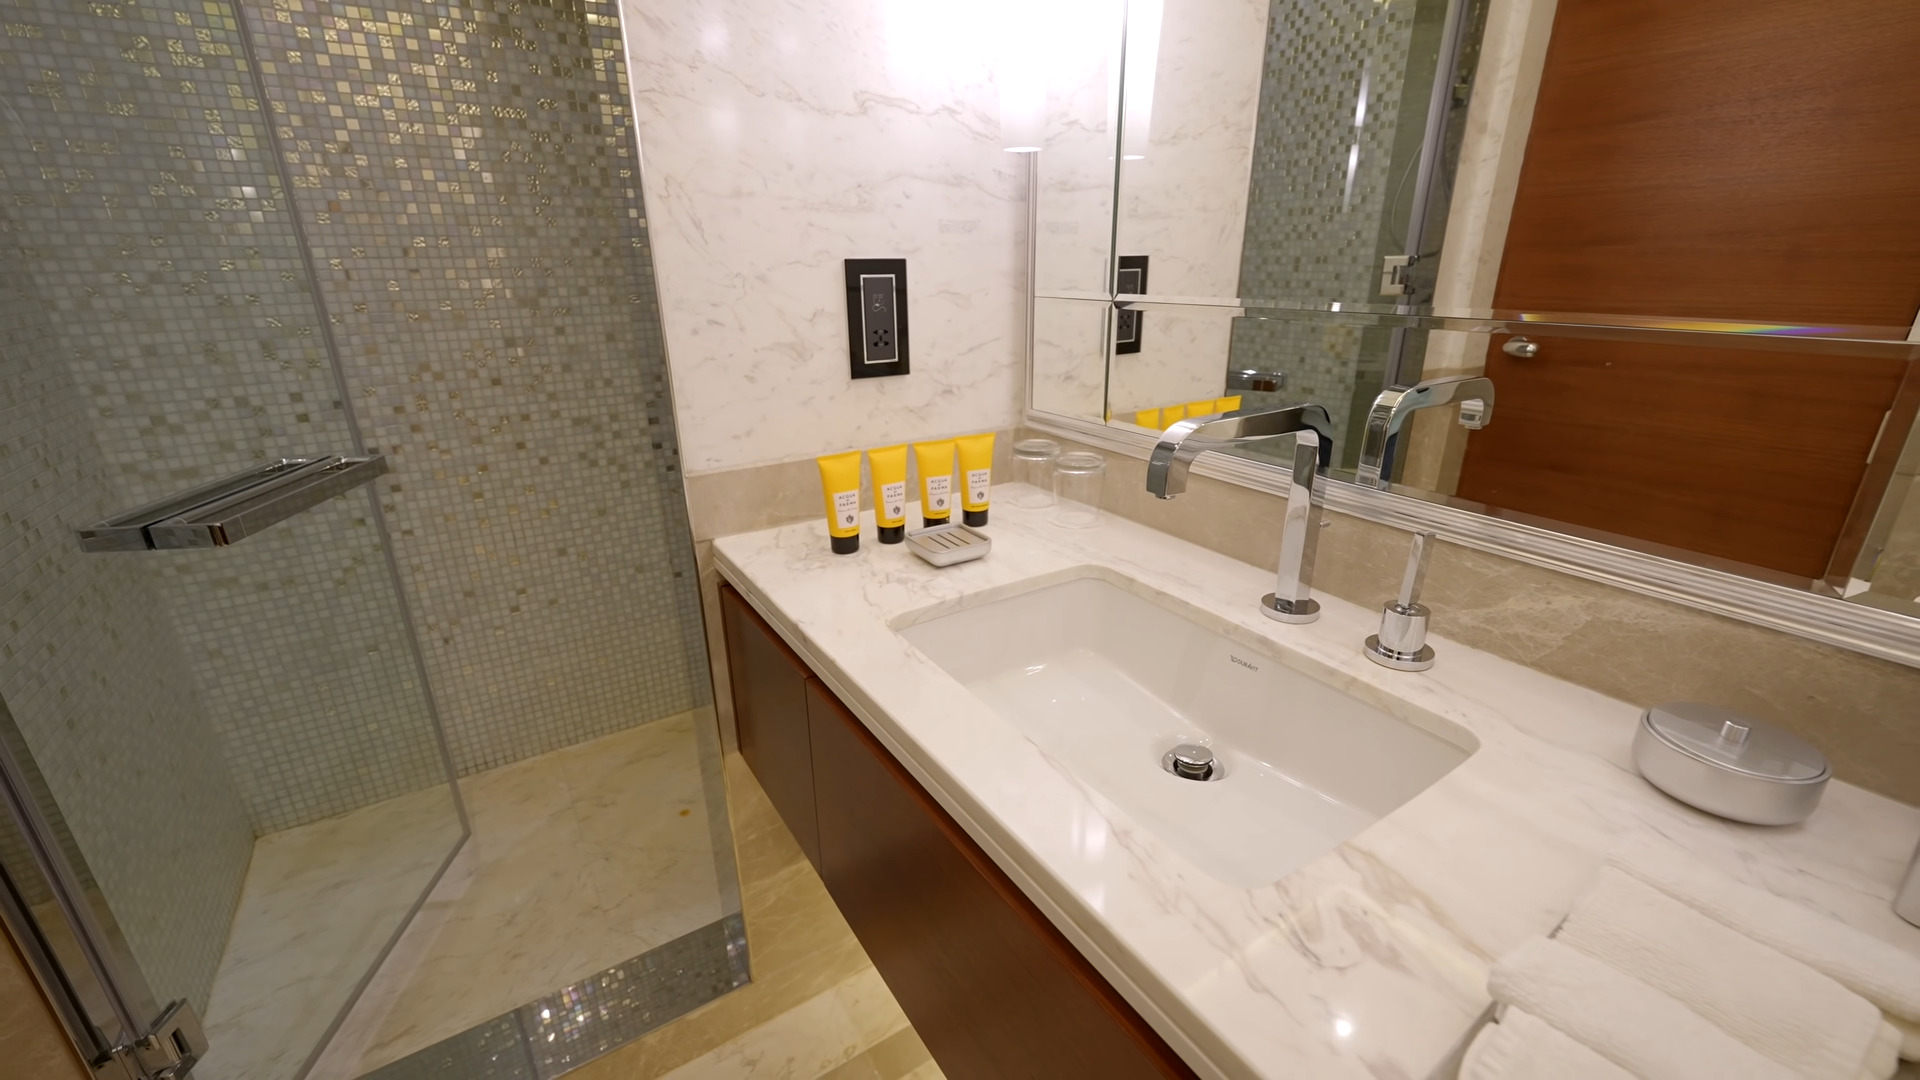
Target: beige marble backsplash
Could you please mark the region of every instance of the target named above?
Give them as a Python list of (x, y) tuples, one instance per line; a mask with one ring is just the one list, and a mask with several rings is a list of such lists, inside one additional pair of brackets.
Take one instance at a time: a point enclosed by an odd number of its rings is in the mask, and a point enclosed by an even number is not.
[[(1920, 805), (1920, 670), (1444, 542), (1436, 550), (1423, 599), (1432, 609), (1435, 636), (1478, 648), (1637, 705), (1696, 699), (1718, 703), (1792, 729), (1827, 752), (1840, 778), (1903, 801)], [(1276, 565), (1284, 499), (1196, 474), (1179, 500), (1158, 501), (1145, 490), (1145, 461), (1107, 453), (1105, 509), (1256, 566)], [(808, 519), (822, 513), (816, 465), (803, 461), (689, 477), (687, 485), (724, 733), (733, 738), (710, 542), (716, 537)], [(1383, 604), (1400, 581), (1409, 537), (1399, 530), (1334, 513), (1318, 547), (1315, 588), (1365, 606)], [(1010, 440), (1004, 433), (997, 444), (1003, 459)], [(996, 463), (996, 477), (1005, 477), (1004, 460)]]

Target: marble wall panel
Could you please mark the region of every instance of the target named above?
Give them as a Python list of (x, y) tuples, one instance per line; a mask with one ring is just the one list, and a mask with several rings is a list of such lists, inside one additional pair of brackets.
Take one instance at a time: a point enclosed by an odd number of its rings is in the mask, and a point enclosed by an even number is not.
[[(1025, 157), (1003, 151), (994, 69), (996, 22), (971, 6), (906, 1), (748, 4), (737, 0), (693, 0), (669, 6), (628, 1), (624, 8), (634, 104), (684, 459), (690, 474), (805, 458), (833, 450), (1011, 425), (1024, 403)], [(903, 256), (908, 262), (912, 373), (899, 378), (850, 379), (842, 259)]]

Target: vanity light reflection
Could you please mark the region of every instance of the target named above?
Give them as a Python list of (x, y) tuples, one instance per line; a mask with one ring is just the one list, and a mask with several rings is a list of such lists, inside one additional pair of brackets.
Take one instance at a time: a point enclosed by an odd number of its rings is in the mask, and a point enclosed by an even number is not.
[(1334, 1019), (1333, 1028), (1335, 1037), (1339, 1039), (1346, 1039), (1351, 1037), (1354, 1031), (1354, 1025), (1350, 1019), (1343, 1017), (1338, 1017)]

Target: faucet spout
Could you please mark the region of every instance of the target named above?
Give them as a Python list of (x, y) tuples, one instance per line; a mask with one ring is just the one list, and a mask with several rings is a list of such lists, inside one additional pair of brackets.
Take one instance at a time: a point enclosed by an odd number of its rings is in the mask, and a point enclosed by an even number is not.
[(1322, 523), (1317, 476), (1331, 460), (1331, 420), (1324, 406), (1309, 403), (1278, 409), (1234, 412), (1178, 422), (1165, 431), (1150, 457), (1147, 484), (1150, 493), (1169, 500), (1184, 491), (1190, 464), (1203, 452), (1291, 436), (1293, 442), (1290, 477), (1275, 591), (1262, 597), (1260, 609), (1269, 618), (1286, 623), (1309, 623), (1318, 618), (1319, 605), (1311, 596), (1311, 584), (1318, 533)]
[(1389, 488), (1397, 439), (1408, 416), (1419, 410), (1459, 402), (1461, 406), (1459, 422), (1471, 430), (1482, 428), (1490, 421), (1495, 401), (1495, 390), (1492, 381), (1482, 376), (1452, 376), (1423, 381), (1412, 386), (1388, 387), (1377, 396), (1368, 414), (1355, 480), (1360, 485), (1382, 489)]
[(1331, 460), (1332, 424), (1326, 409), (1318, 404), (1309, 403), (1267, 410), (1244, 410), (1180, 421), (1164, 431), (1148, 462), (1147, 489), (1160, 499), (1171, 499), (1184, 492), (1191, 463), (1203, 452), (1256, 443), (1303, 431), (1316, 433), (1320, 465), (1324, 468)]

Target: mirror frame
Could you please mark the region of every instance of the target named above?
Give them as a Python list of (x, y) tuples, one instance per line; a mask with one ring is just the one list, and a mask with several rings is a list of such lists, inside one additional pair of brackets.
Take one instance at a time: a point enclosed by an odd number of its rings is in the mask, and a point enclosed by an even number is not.
[[(1320, 485), (1328, 510), (1409, 531), (1432, 531), (1445, 541), (1912, 667), (1920, 667), (1920, 619), (1797, 587), (1627, 547), (1571, 532), (1492, 515), (1445, 496), (1420, 497), (1323, 476)], [(1027, 283), (1025, 302), (1026, 426), (1141, 460), (1149, 458), (1156, 440), (1144, 431), (1034, 409), (1035, 302), (1046, 298), (1035, 292), (1039, 186), (1036, 153), (1027, 156)], [(1292, 470), (1278, 464), (1208, 452), (1193, 462), (1192, 472), (1266, 493), (1285, 496)], [(1757, 338), (1746, 334), (1640, 326), (1594, 325), (1575, 318), (1563, 325), (1564, 330), (1690, 344), (1716, 344), (1731, 337), (1751, 348)], [(1834, 352), (1898, 355), (1912, 363), (1920, 352), (1919, 320), (1908, 340), (1846, 338), (1821, 341)], [(1490, 320), (1409, 319), (1439, 324), (1432, 328), (1487, 332), (1548, 330), (1546, 320), (1507, 320), (1493, 312)], [(1139, 302), (1142, 307), (1168, 304), (1168, 297), (1075, 296), (1071, 299)], [(1805, 349), (1810, 339), (1797, 336), (1790, 345)]]

